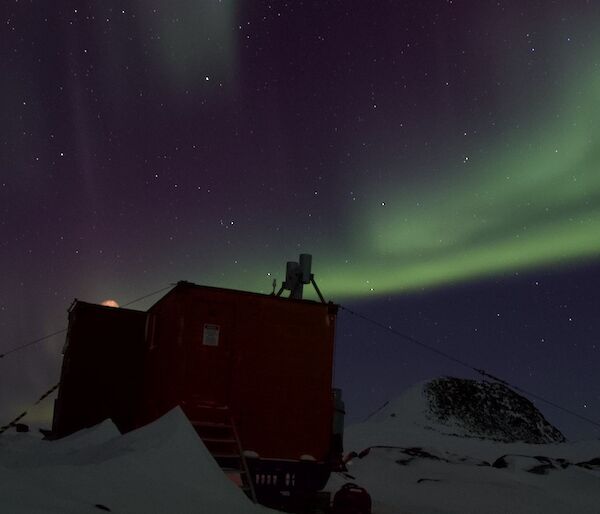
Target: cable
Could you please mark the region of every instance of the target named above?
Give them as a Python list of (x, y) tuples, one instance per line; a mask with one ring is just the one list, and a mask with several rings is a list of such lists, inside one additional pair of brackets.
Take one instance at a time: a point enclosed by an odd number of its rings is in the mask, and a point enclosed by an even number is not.
[(412, 343), (422, 347), (445, 358), (472, 370), (476, 369), (470, 364), (422, 342), (408, 335), (395, 330), (388, 326), (354, 311), (342, 305), (339, 305), (340, 308), (357, 317), (387, 331)]
[(536, 394), (522, 388), (514, 385), (510, 385), (513, 389), (547, 404), (562, 411), (598, 427), (600, 427), (600, 422), (598, 422), (560, 405), (544, 398)]
[(6, 356), (38, 343), (46, 340), (50, 338), (63, 333), (68, 330), (65, 328), (60, 330), (42, 337), (29, 342), (19, 346), (13, 348), (1, 354), (0, 355), (0, 359)]
[[(23, 349), (41, 342), (66, 332), (68, 328), (64, 328), (57, 331), (13, 348), (5, 352), (0, 354), (0, 360), (6, 356), (19, 351)], [(170, 284), (170, 285), (153, 292), (147, 294), (123, 304), (122, 307), (125, 307), (131, 305), (149, 297), (153, 296), (173, 287), (174, 284)]]
[[(4, 426), (0, 427), (0, 434), (4, 433), (5, 431), (14, 426), (23, 418), (28, 414), (27, 410), (20, 414), (15, 418)], [(32, 404), (30, 408), (39, 404), (59, 387), (60, 382), (53, 386), (43, 394), (39, 398), (36, 402)]]
[(596, 421), (549, 400), (535, 393), (533, 393), (487, 372), (451, 355), (437, 349), (413, 337), (395, 330), (390, 327), (364, 315), (356, 312), (342, 305), (338, 305), (341, 309), (358, 318), (370, 323), (412, 343), (439, 355), (453, 362), (461, 365), (475, 372), (496, 382), (500, 383), (521, 393), (527, 395), (575, 417), (579, 419), (587, 422), (600, 428), (600, 422)]
[(177, 284), (169, 284), (169, 285), (151, 293), (146, 294), (140, 297), (126, 303), (121, 306), (122, 307), (126, 307), (142, 300), (160, 293), (175, 286)]

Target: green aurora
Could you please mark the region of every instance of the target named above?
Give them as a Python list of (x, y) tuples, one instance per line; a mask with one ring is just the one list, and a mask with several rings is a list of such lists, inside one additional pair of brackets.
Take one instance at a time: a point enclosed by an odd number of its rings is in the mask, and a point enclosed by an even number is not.
[[(444, 173), (435, 179), (403, 181), (401, 173), (387, 182), (365, 182), (360, 189), (360, 201), (341, 214), (341, 231), (328, 239), (300, 233), (298, 241), (287, 242), (276, 255), (253, 248), (248, 253), (253, 256), (246, 267), (241, 264), (226, 273), (204, 269), (203, 277), (211, 277), (213, 285), (265, 292), (269, 292), (273, 278), (281, 279), (284, 271), (283, 259), (295, 259), (300, 252), (313, 253), (315, 277), (326, 296), (337, 300), (413, 292), (485, 278), (506, 276), (531, 270), (589, 261), (600, 255), (600, 147), (598, 139), (600, 120), (598, 97), (600, 86), (599, 71), (588, 72), (585, 93), (577, 89), (552, 104), (552, 116), (539, 116), (530, 128), (516, 128), (510, 137), (484, 145), (483, 151), (470, 156), (446, 156)], [(425, 167), (416, 158), (411, 176), (420, 176)], [(307, 296), (315, 298), (314, 293), (307, 291)]]
[[(526, 137), (517, 128), (512, 141), (496, 143), (491, 158), (475, 157), (461, 160), (462, 170), (450, 169), (451, 183), (446, 176), (443, 184), (402, 184), (392, 181), (385, 187), (371, 187), (365, 203), (371, 206), (355, 216), (353, 223), (359, 230), (350, 250), (351, 261), (342, 267), (332, 265), (325, 273), (324, 287), (336, 296), (379, 295), (423, 289), (486, 277), (587, 260), (600, 255), (600, 147), (597, 135), (600, 116), (598, 107), (600, 82), (597, 70), (585, 81), (587, 93), (574, 92), (559, 114), (551, 120), (537, 121), (537, 128)], [(345, 262), (339, 254), (336, 262)]]
[[(486, 278), (507, 276), (532, 270), (588, 262), (600, 255), (600, 99), (600, 71), (592, 59), (581, 56), (561, 75), (575, 77), (571, 84), (557, 93), (539, 92), (545, 99), (528, 113), (515, 114), (513, 126), (481, 141), (469, 155), (461, 154), (458, 145), (440, 142), (441, 171), (433, 179), (427, 157), (415, 155), (416, 149), (407, 149), (412, 164), (385, 164), (383, 175), (388, 177), (369, 181), (364, 176), (359, 184), (344, 183), (343, 177), (358, 177), (355, 169), (337, 169), (339, 185), (337, 196), (356, 190), (357, 201), (338, 211), (336, 198), (322, 198), (332, 206), (331, 219), (323, 222), (323, 234), (302, 229), (301, 221), (293, 221), (279, 241), (257, 236), (253, 227), (230, 237), (237, 239), (236, 254), (249, 255), (224, 268), (225, 255), (194, 270), (184, 267), (165, 278), (166, 282), (183, 277), (202, 283), (270, 293), (273, 278), (282, 279), (285, 259), (295, 259), (300, 252), (312, 253), (317, 280), (325, 295), (336, 300), (413, 292)], [(204, 81), (204, 71), (188, 64), (184, 41), (174, 40), (164, 31), (163, 39), (170, 41), (169, 47), (181, 59), (167, 59), (176, 69), (166, 70), (179, 81)], [(228, 67), (235, 68), (231, 41), (220, 34), (232, 13), (226, 10), (216, 25), (214, 37), (223, 43), (218, 47), (225, 78)], [(219, 247), (220, 239), (206, 235), (206, 244)], [(455, 126), (445, 130), (454, 133), (462, 131)]]

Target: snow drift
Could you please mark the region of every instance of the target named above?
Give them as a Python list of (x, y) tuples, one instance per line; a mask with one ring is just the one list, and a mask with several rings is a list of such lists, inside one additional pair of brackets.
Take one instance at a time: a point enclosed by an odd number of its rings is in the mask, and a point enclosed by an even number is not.
[(180, 514), (221, 513), (257, 514), (268, 510), (252, 503), (237, 486), (228, 479), (208, 452), (181, 410), (177, 408), (155, 422), (138, 430), (121, 436), (110, 420), (52, 443), (28, 434), (5, 434), (0, 440), (0, 495), (3, 512), (14, 514), (72, 514), (110, 512), (125, 514), (176, 513)]

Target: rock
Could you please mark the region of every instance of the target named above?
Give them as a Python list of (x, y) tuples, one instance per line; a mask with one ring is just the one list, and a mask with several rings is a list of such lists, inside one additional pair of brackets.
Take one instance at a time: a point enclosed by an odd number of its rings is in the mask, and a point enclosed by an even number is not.
[(521, 441), (532, 444), (564, 442), (565, 438), (561, 432), (549, 423), (531, 402), (504, 385), (499, 383), (480, 382), (472, 380), (449, 377), (444, 377), (425, 384), (424, 390), (429, 402), (429, 416), (437, 423), (463, 431), (468, 435), (505, 442), (514, 442)]
[(520, 470), (539, 475), (546, 475), (551, 470), (555, 470), (559, 468), (563, 469), (569, 465), (564, 459), (557, 460), (542, 456), (532, 456), (512, 454), (508, 454), (500, 457), (493, 462), (492, 467), (500, 469)]
[(582, 462), (578, 462), (576, 465), (584, 468), (592, 470), (596, 469), (600, 469), (600, 457), (598, 457)]

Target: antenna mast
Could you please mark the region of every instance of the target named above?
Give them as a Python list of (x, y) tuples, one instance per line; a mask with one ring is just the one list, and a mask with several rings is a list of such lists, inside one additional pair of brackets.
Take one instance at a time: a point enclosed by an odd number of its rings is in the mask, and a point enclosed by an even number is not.
[(312, 255), (308, 254), (300, 254), (298, 262), (292, 261), (288, 261), (286, 265), (286, 277), (279, 290), (276, 296), (281, 296), (284, 290), (290, 290), (289, 298), (296, 299), (302, 299), (303, 295), (303, 289), (304, 285), (311, 283), (315, 289), (322, 303), (326, 303), (314, 279), (314, 275), (311, 273), (312, 261)]

